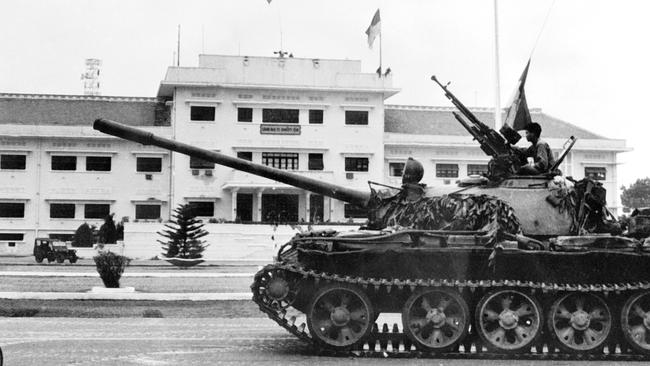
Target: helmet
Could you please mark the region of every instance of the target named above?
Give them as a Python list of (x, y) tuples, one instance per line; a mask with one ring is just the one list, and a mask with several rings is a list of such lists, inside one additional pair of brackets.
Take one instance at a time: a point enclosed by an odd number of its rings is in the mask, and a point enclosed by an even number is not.
[(423, 165), (419, 162), (410, 157), (409, 157), (405, 165), (405, 166), (402, 178), (402, 184), (418, 184), (423, 177), (424, 171)]

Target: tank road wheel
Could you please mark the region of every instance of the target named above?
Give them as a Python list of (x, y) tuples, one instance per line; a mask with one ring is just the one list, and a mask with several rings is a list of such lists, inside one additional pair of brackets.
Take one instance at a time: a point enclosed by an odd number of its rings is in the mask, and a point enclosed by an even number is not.
[(314, 295), (308, 307), (307, 316), (307, 324), (311, 334), (316, 342), (329, 348), (340, 350), (344, 350), (359, 344), (368, 336), (372, 329), (374, 316), (372, 305), (367, 295), (360, 289), (354, 286), (343, 284), (332, 284), (319, 289)]
[(436, 352), (442, 352), (453, 350), (457, 344), (463, 340), (468, 330), (470, 314), (466, 303), (459, 293), (453, 290), (441, 289), (414, 292), (406, 302), (402, 311), (402, 321), (406, 335), (421, 348)]
[(477, 332), (488, 348), (492, 351), (508, 353), (524, 352), (531, 347), (540, 335), (543, 322), (541, 307), (535, 298), (517, 290), (500, 290), (488, 293), (481, 299), (477, 307), (475, 316)]
[(598, 296), (588, 293), (573, 293), (562, 296), (553, 303), (549, 313), (548, 324), (551, 335), (561, 349), (574, 353), (583, 353), (597, 351), (604, 345), (610, 334), (612, 326), (612, 318), (607, 304)]
[(287, 275), (284, 271), (278, 269), (264, 273), (260, 280), (259, 291), (256, 295), (260, 295), (261, 301), (266, 305), (275, 310), (287, 309), (295, 300), (298, 287), (296, 280)]
[(630, 346), (638, 352), (648, 355), (650, 355), (650, 292), (642, 292), (634, 295), (627, 300), (623, 307), (621, 315), (621, 325), (624, 337)]

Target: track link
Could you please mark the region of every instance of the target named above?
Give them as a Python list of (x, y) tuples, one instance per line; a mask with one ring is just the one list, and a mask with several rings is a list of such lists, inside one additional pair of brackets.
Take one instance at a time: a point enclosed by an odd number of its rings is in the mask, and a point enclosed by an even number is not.
[(564, 353), (546, 341), (534, 345), (526, 352), (515, 354), (508, 354), (488, 352), (475, 334), (469, 334), (466, 340), (454, 352), (436, 353), (424, 351), (416, 348), (399, 328), (397, 324), (375, 325), (371, 334), (362, 346), (344, 351), (335, 351), (321, 346), (311, 337), (305, 323), (296, 324), (296, 316), (287, 317), (286, 309), (276, 309), (266, 304), (260, 287), (262, 278), (266, 273), (279, 270), (297, 277), (314, 281), (317, 286), (319, 282), (355, 284), (364, 288), (373, 287), (375, 291), (385, 291), (389, 293), (393, 287), (401, 289), (408, 288), (412, 291), (421, 288), (433, 288), (440, 287), (453, 288), (459, 291), (467, 290), (472, 291), (499, 288), (527, 289), (534, 293), (538, 291), (545, 294), (560, 292), (594, 292), (607, 296), (611, 293), (618, 294), (639, 290), (650, 290), (650, 283), (645, 282), (618, 284), (583, 285), (499, 280), (462, 281), (447, 279), (420, 279), (394, 280), (343, 276), (304, 269), (294, 264), (274, 263), (266, 266), (255, 275), (251, 289), (253, 293), (253, 300), (267, 316), (296, 337), (310, 344), (315, 350), (317, 354), (342, 357), (444, 358), (455, 359), (519, 359), (542, 360), (599, 360), (632, 361), (650, 360), (650, 357), (632, 352), (621, 338), (604, 346), (601, 352), (585, 354)]

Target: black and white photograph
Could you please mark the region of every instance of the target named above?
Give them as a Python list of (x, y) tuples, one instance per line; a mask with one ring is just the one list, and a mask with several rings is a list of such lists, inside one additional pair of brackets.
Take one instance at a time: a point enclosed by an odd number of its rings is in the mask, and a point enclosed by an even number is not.
[(0, 4), (0, 366), (337, 365), (631, 365), (650, 361), (650, 118), (645, 108), (650, 96), (650, 2), (639, 0), (132, 0), (13, 0)]

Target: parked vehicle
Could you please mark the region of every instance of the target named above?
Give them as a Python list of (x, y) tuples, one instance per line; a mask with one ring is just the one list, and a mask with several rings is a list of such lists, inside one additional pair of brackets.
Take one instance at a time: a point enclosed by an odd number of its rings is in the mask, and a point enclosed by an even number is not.
[(49, 264), (54, 261), (58, 263), (62, 263), (67, 259), (71, 263), (77, 263), (78, 257), (75, 250), (69, 248), (69, 244), (70, 243), (48, 238), (36, 238), (35, 240), (33, 253), (37, 263), (42, 263), (46, 258)]

